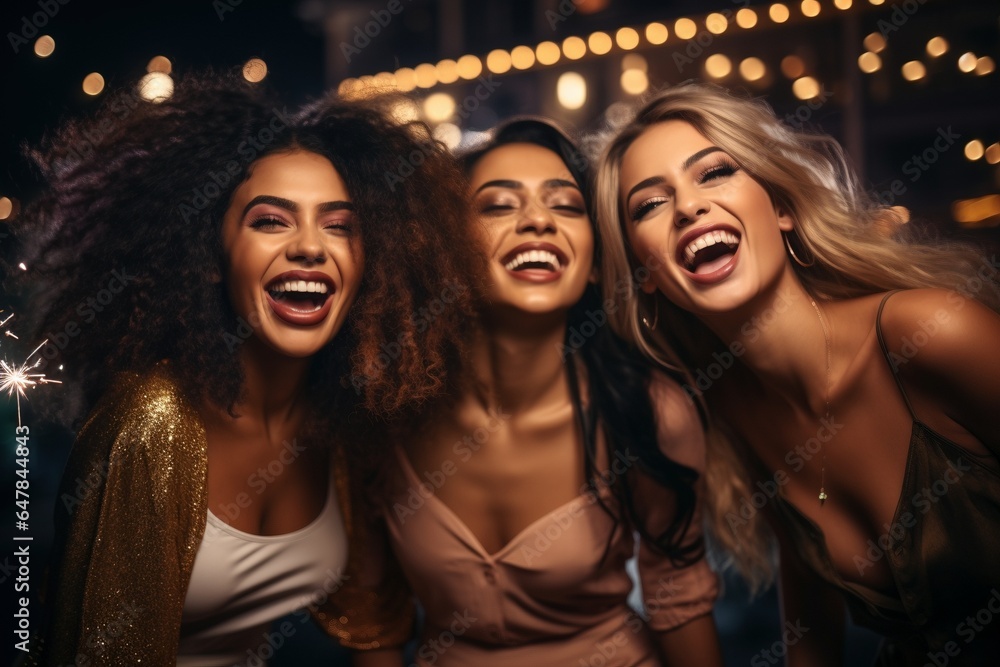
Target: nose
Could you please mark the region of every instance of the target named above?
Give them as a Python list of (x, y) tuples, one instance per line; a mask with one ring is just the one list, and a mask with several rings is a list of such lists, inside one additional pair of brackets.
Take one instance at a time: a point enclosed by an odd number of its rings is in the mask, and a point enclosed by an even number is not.
[(688, 226), (707, 214), (711, 207), (710, 201), (703, 196), (697, 188), (689, 188), (684, 191), (679, 190), (675, 192), (676, 199), (674, 224), (679, 228)]
[(321, 236), (322, 232), (318, 228), (316, 224), (307, 221), (300, 224), (294, 237), (289, 244), (286, 251), (286, 255), (289, 260), (309, 264), (325, 262), (326, 253)]
[(555, 224), (552, 216), (546, 208), (532, 201), (527, 203), (525, 206), (517, 226), (517, 233), (528, 233), (532, 232), (539, 235), (556, 232)]

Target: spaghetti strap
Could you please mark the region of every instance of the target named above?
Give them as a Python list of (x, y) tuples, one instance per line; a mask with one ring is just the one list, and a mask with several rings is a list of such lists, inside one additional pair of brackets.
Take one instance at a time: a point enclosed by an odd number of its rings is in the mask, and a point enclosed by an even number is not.
[(876, 320), (876, 331), (879, 344), (895, 381), (913, 421), (919, 421), (915, 414), (897, 371), (897, 364), (893, 359), (885, 341), (881, 325), (881, 316), (885, 305), (890, 296), (902, 290), (894, 290), (887, 293), (882, 299), (878, 308)]

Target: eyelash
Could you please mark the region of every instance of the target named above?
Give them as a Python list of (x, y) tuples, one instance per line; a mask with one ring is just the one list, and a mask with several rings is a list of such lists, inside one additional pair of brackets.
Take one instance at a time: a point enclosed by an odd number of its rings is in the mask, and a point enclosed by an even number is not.
[(286, 226), (286, 223), (281, 219), (274, 216), (265, 215), (255, 219), (250, 223), (250, 227), (256, 229), (269, 228), (273, 228), (277, 226)]
[[(710, 180), (733, 175), (741, 168), (733, 162), (728, 160), (724, 160), (719, 163), (705, 169), (698, 177), (698, 183), (703, 184)], [(657, 196), (646, 200), (639, 204), (633, 211), (631, 215), (632, 221), (638, 221), (648, 213), (662, 203), (668, 201), (668, 197), (664, 196)]]
[[(279, 226), (288, 226), (285, 221), (277, 217), (269, 215), (265, 215), (253, 220), (249, 226), (254, 229), (272, 229)], [(353, 232), (353, 227), (349, 224), (338, 224), (327, 225), (324, 229), (331, 230), (331, 229), (348, 232)]]
[(631, 215), (632, 222), (634, 222), (639, 220), (659, 205), (669, 200), (666, 196), (658, 196), (646, 200), (639, 204), (633, 211)]
[[(586, 212), (583, 208), (573, 205), (563, 204), (565, 205), (554, 205), (550, 207), (554, 210), (564, 212), (564, 214), (581, 215)], [(517, 206), (506, 204), (494, 204), (485, 206), (480, 211), (484, 214), (494, 212), (516, 210)]]
[(729, 176), (737, 172), (740, 167), (733, 162), (725, 159), (719, 163), (705, 169), (699, 177), (699, 183), (703, 183), (709, 180), (725, 176)]

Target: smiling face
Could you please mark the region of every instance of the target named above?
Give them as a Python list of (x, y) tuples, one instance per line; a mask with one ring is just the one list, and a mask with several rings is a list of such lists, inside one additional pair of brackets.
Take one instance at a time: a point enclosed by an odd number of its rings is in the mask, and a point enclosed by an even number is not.
[(794, 276), (785, 254), (781, 232), (793, 229), (793, 219), (774, 204), (765, 188), (736, 164), (724, 150), (714, 145), (689, 123), (679, 120), (670, 120), (652, 126), (636, 138), (623, 157), (620, 180), (626, 236), (640, 262), (659, 266), (642, 288), (651, 294), (657, 288), (672, 302), (691, 312), (724, 312), (732, 310), (775, 288), (779, 280)]
[(351, 200), (343, 181), (328, 159), (310, 152), (298, 150), (266, 156), (253, 163), (249, 178), (236, 189), (222, 224), (222, 238), (226, 261), (226, 285), (234, 311), (252, 325), (256, 338), (280, 354), (299, 358), (311, 356), (332, 340), (343, 323), (360, 286), (364, 262), (362, 244)]
[(495, 308), (506, 306), (533, 313), (547, 313), (568, 309), (580, 300), (592, 271), (594, 235), (579, 186), (560, 157), (551, 150), (529, 143), (513, 143), (500, 146), (488, 152), (476, 162), (471, 174), (474, 209), (485, 227), (491, 274), (490, 298)]

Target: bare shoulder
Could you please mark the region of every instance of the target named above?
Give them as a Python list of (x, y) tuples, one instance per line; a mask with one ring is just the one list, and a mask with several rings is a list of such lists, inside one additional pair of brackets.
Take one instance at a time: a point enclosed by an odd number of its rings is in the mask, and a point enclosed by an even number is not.
[(907, 365), (910, 372), (951, 373), (973, 364), (991, 349), (996, 350), (1000, 335), (1000, 315), (974, 299), (954, 291), (942, 289), (915, 289), (894, 293), (886, 300), (880, 319), (883, 336), (889, 351), (899, 365)]
[(682, 388), (680, 384), (662, 372), (653, 371), (650, 381), (649, 393), (657, 426), (658, 441), (662, 452), (673, 460), (699, 470), (704, 469), (705, 455), (705, 432), (698, 410), (691, 396)]

